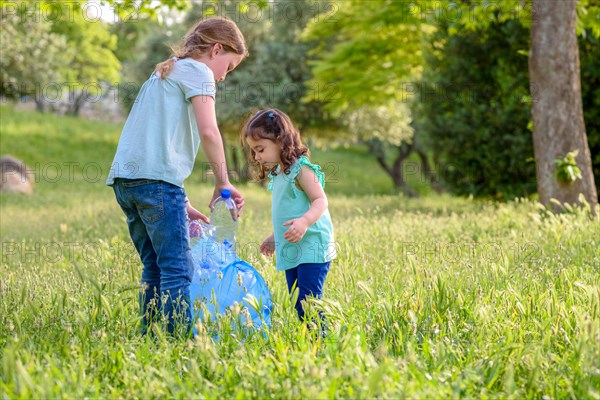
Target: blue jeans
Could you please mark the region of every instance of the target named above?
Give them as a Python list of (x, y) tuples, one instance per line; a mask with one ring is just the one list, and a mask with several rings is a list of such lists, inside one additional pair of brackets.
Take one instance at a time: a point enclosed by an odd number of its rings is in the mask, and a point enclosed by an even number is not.
[(116, 179), (113, 188), (118, 202), (126, 216), (130, 235), (140, 257), (143, 267), (141, 282), (140, 303), (143, 329), (145, 333), (150, 322), (163, 314), (167, 319), (169, 332), (173, 333), (178, 322), (187, 331), (191, 328), (191, 312), (189, 287), (193, 272), (193, 264), (189, 242), (189, 235), (185, 200), (186, 196), (183, 188), (159, 180), (139, 179)]
[(289, 269), (285, 271), (289, 291), (291, 294), (294, 283), (299, 291), (298, 299), (295, 305), (299, 318), (304, 322), (304, 310), (301, 302), (309, 296), (312, 296), (321, 299), (324, 284), (331, 262), (327, 262), (325, 263), (307, 263), (301, 264), (296, 267)]

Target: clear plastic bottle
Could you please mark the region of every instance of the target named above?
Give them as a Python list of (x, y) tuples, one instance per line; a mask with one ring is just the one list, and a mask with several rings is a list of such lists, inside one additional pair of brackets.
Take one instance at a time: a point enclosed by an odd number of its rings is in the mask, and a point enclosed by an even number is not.
[(215, 234), (216, 240), (220, 243), (228, 242), (231, 246), (235, 246), (236, 241), (235, 234), (236, 236), (238, 222), (237, 219), (237, 208), (229, 190), (225, 189), (221, 191), (221, 196), (214, 202), (211, 214), (211, 223), (215, 228)]

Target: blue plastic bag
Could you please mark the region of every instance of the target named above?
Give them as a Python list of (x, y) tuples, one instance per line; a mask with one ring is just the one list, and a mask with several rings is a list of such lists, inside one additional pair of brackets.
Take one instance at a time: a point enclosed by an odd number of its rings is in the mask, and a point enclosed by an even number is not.
[(219, 243), (214, 236), (214, 227), (193, 221), (190, 224), (190, 244), (194, 261), (194, 272), (190, 289), (190, 295), (193, 306), (193, 313), (201, 322), (217, 321), (217, 314), (225, 315), (226, 311), (237, 307), (241, 308), (239, 323), (246, 328), (262, 329), (271, 325), (272, 296), (264, 280), (257, 270), (236, 255), (235, 246), (228, 243)]

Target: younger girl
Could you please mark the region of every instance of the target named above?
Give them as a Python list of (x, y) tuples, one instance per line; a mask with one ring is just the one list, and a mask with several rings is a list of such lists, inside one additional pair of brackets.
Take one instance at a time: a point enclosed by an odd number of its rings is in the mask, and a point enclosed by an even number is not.
[(235, 23), (225, 18), (214, 18), (201, 21), (187, 34), (183, 47), (171, 58), (157, 65), (154, 72), (142, 87), (124, 126), (107, 182), (114, 190), (117, 201), (126, 216), (131, 238), (140, 256), (143, 267), (140, 300), (145, 333), (147, 323), (162, 312), (167, 318), (169, 332), (173, 332), (176, 320), (181, 321), (185, 332), (191, 327), (190, 286), (193, 270), (186, 219), (209, 220), (188, 202), (182, 183), (191, 173), (200, 143), (215, 175), (215, 188), (211, 204), (223, 189), (229, 189), (240, 210), (244, 204), (243, 196), (229, 183), (222, 140), (215, 117), (215, 83), (221, 81), (248, 55), (244, 39)]
[(328, 202), (324, 191), (325, 181), (319, 166), (312, 164), (307, 157), (309, 150), (302, 144), (299, 132), (287, 115), (276, 109), (266, 109), (258, 112), (247, 119), (242, 130), (242, 140), (249, 148), (250, 158), (257, 172), (257, 178), (262, 179), (268, 176), (270, 180), (268, 190), (272, 191), (272, 218), (274, 233), (265, 239), (260, 248), (261, 253), (270, 256), (275, 252), (277, 270), (284, 270), (290, 294), (295, 284), (300, 291), (295, 307), (301, 320), (305, 319), (301, 301), (310, 296), (321, 298), (324, 283), (331, 262), (336, 256), (334, 243), (333, 228), (328, 209)]

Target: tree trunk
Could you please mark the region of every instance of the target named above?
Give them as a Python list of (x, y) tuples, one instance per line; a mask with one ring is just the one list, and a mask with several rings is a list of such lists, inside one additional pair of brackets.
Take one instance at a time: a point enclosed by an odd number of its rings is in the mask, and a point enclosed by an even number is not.
[(230, 148), (232, 164), (232, 167), (235, 172), (235, 180), (236, 184), (244, 183), (248, 181), (246, 170), (246, 163), (243, 164), (241, 163), (237, 147), (231, 146)]
[(436, 171), (432, 170), (428, 157), (425, 151), (419, 148), (415, 149), (415, 150), (421, 161), (421, 176), (429, 181), (431, 186), (436, 193), (440, 194), (443, 190), (439, 181), (439, 178)]
[(408, 186), (404, 178), (404, 172), (403, 163), (413, 150), (413, 144), (408, 144), (404, 143), (400, 146), (393, 146), (397, 149), (398, 153), (391, 167), (386, 163), (384, 144), (375, 139), (367, 141), (367, 144), (371, 152), (375, 157), (377, 161), (382, 168), (392, 179), (395, 189), (399, 190), (409, 198), (419, 197), (418, 193)]
[(43, 113), (45, 110), (45, 104), (43, 100), (38, 98), (36, 98), (35, 101), (36, 107), (36, 111), (41, 112)]
[[(594, 210), (598, 203), (598, 199), (592, 172), (591, 159), (584, 125), (581, 90), (579, 54), (576, 32), (576, 0), (563, 0), (557, 1), (533, 0), (534, 10), (531, 31), (531, 47), (529, 67), (533, 105), (534, 147), (538, 194), (542, 203), (548, 206), (552, 197), (562, 203), (576, 204), (581, 193)], [(571, 183), (560, 183), (555, 176), (555, 159), (563, 159), (568, 152), (579, 151), (576, 161), (583, 177)]]
[(82, 91), (77, 95), (77, 94), (74, 95), (74, 99), (67, 112), (69, 115), (78, 116), (84, 103), (84, 99), (86, 98), (86, 94)]

